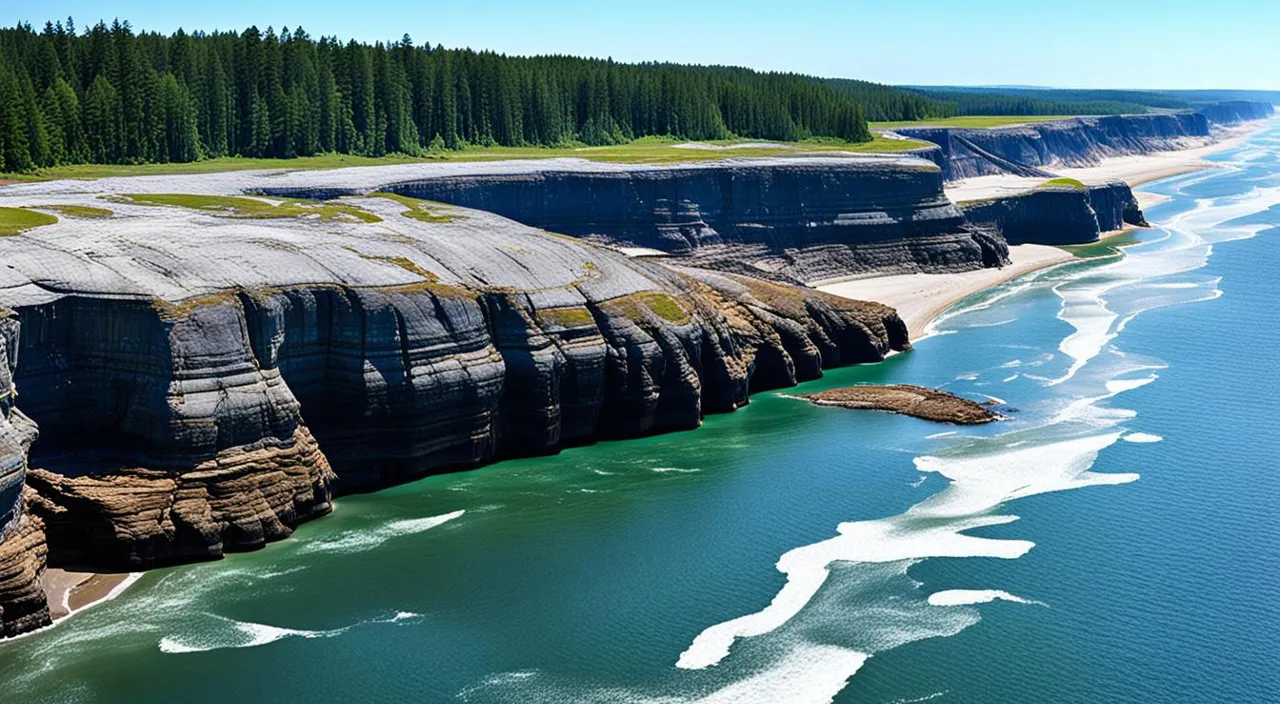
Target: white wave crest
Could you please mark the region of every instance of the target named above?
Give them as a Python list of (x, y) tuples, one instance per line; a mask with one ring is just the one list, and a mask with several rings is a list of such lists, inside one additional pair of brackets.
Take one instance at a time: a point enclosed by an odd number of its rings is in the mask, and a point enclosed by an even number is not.
[(1002, 590), (975, 590), (955, 589), (936, 592), (928, 596), (928, 603), (935, 606), (953, 606), (982, 604), (1000, 600), (1023, 604), (1045, 605), (1041, 602), (1023, 598)]
[(1141, 432), (1135, 432), (1124, 435), (1123, 440), (1133, 443), (1154, 443), (1162, 441), (1163, 437), (1159, 435)]
[(422, 518), (401, 520), (364, 530), (345, 531), (334, 537), (304, 544), (299, 550), (304, 553), (317, 552), (357, 552), (373, 549), (394, 538), (420, 533), (453, 520), (463, 515), (466, 510), (459, 510), (445, 514)]

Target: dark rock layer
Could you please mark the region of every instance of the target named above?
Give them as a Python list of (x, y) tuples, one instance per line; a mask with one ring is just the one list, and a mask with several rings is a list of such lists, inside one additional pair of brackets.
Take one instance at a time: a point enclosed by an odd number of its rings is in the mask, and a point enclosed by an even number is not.
[(1082, 187), (1043, 187), (1012, 196), (960, 204), (969, 225), (995, 233), (1012, 245), (1027, 243), (1055, 245), (1078, 244), (1097, 241), (1102, 233), (1122, 229), (1127, 226), (1143, 226), (1147, 224), (1128, 185), (1121, 181), (1107, 184)]
[[(558, 168), (530, 172), (448, 175), (386, 185), (384, 189), (404, 195), (494, 212), (532, 226), (615, 245), (647, 248), (686, 257), (699, 266), (751, 274), (783, 281), (812, 282), (874, 272), (889, 273), (963, 271), (1003, 262), (1002, 254), (983, 238), (975, 238), (961, 226), (961, 215), (943, 194), (940, 170), (922, 158), (892, 159), (774, 160), (765, 164), (738, 163), (607, 171)], [(268, 188), (265, 193), (312, 196), (316, 193)]]

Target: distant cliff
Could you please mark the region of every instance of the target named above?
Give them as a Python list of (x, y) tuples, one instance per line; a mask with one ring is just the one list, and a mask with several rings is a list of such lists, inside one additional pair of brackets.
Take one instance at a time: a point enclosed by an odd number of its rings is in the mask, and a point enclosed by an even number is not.
[(1078, 244), (1097, 241), (1102, 233), (1121, 229), (1127, 226), (1146, 226), (1146, 221), (1128, 185), (1121, 181), (1091, 186), (1054, 185), (1037, 188), (1017, 195), (959, 204), (969, 225), (999, 234), (1011, 245), (1029, 243), (1055, 245)]
[[(910, 349), (905, 326), (891, 308), (747, 277), (635, 260), (580, 240), (539, 231), (491, 214), (441, 206), (424, 220), (396, 199), (362, 198), (342, 202), (361, 218), (240, 219), (219, 211), (113, 203), (114, 218), (90, 221), (69, 219), (20, 236), (0, 238), (0, 286), (7, 311), (0, 323), (0, 518), (0, 621), (9, 635), (49, 621), (37, 580), (45, 562), (129, 569), (218, 556), (288, 536), (295, 525), (329, 511), (333, 492), (370, 488), (511, 457), (550, 453), (572, 444), (696, 427), (704, 414), (731, 411), (747, 403), (749, 393), (818, 377), (826, 367), (881, 360), (889, 351)], [(94, 203), (91, 196), (52, 195), (52, 202)]]
[(1204, 144), (1212, 139), (1214, 124), (1228, 125), (1273, 115), (1271, 105), (1245, 101), (1233, 101), (1205, 106), (1196, 112), (1076, 118), (989, 129), (963, 129), (940, 127), (906, 127), (893, 130), (901, 135), (936, 143), (941, 149), (941, 165), (946, 181), (996, 174), (1048, 177), (1050, 168), (1094, 166), (1104, 158), (1181, 149)]
[(1225, 101), (1211, 104), (1200, 108), (1198, 112), (1204, 115), (1212, 124), (1232, 125), (1244, 122), (1269, 118), (1275, 114), (1274, 107), (1269, 103), (1254, 101), (1239, 100), (1237, 101)]
[[(668, 167), (544, 162), (490, 165), (472, 164), (456, 169), (420, 169), (421, 177), (378, 184), (380, 190), (497, 213), (531, 226), (622, 247), (645, 248), (679, 256), (697, 266), (805, 283), (876, 272), (884, 273), (961, 271), (1003, 263), (1006, 254), (1002, 244), (965, 230), (961, 214), (944, 195), (940, 168), (929, 161), (914, 156), (730, 160)], [(272, 186), (262, 189), (265, 194), (313, 197), (347, 192), (318, 183), (295, 186)]]

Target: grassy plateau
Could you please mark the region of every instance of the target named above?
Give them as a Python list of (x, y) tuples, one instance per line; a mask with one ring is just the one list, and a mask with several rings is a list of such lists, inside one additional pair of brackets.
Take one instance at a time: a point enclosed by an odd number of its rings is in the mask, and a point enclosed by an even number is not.
[(49, 214), (23, 208), (0, 207), (0, 237), (13, 236), (32, 229), (58, 222), (58, 218)]
[(0, 174), (0, 180), (22, 182), (68, 179), (92, 179), (127, 176), (200, 174), (262, 169), (313, 170), (349, 167), (440, 162), (467, 162), (568, 157), (615, 163), (657, 164), (707, 161), (738, 157), (758, 157), (796, 155), (808, 152), (836, 152), (869, 153), (899, 152), (929, 146), (927, 142), (893, 139), (878, 136), (870, 142), (853, 143), (835, 139), (814, 139), (771, 146), (733, 146), (759, 144), (761, 140), (724, 140), (701, 143), (720, 148), (696, 149), (678, 147), (685, 141), (666, 137), (647, 137), (624, 144), (598, 147), (472, 147), (415, 157), (399, 154), (377, 157), (331, 154), (285, 159), (227, 157), (184, 163), (129, 165), (109, 165), (91, 164), (60, 166), (28, 173)]

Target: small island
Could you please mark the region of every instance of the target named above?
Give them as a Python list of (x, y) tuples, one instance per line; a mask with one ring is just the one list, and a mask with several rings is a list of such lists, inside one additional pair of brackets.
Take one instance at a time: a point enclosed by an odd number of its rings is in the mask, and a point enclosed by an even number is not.
[(913, 385), (858, 385), (798, 396), (817, 405), (893, 412), (931, 421), (964, 425), (976, 425), (998, 420), (1002, 417), (987, 405), (963, 398), (949, 392)]

